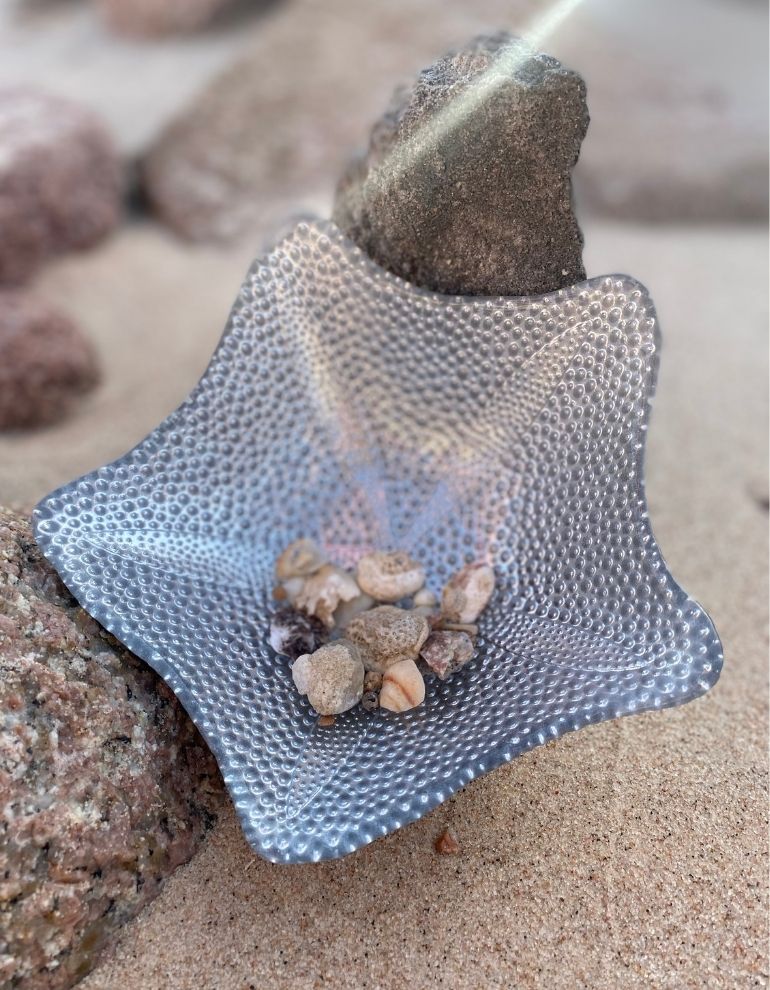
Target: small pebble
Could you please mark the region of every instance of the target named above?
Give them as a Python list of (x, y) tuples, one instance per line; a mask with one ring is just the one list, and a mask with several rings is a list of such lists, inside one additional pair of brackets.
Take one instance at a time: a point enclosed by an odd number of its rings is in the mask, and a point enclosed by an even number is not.
[(478, 625), (469, 623), (455, 623), (441, 620), (438, 625), (438, 629), (447, 631), (466, 632), (471, 638), (475, 638), (478, 635), (479, 629)]
[(285, 580), (282, 585), (285, 595), (285, 599), (294, 604), (304, 588), (306, 579), (303, 577), (293, 577)]
[(275, 612), (271, 620), (269, 639), (270, 644), (277, 653), (288, 656), (293, 660), (304, 654), (313, 653), (328, 641), (329, 632), (320, 620), (290, 607), (284, 607)]
[(294, 682), (301, 694), (306, 694), (311, 705), (321, 715), (339, 714), (350, 709), (361, 700), (363, 692), (364, 669), (358, 649), (355, 645), (344, 640), (340, 640), (324, 646), (312, 654), (301, 655), (293, 664), (292, 671)]
[(417, 608), (426, 607), (434, 607), (438, 605), (438, 597), (429, 589), (424, 587), (416, 592), (413, 598), (413, 607)]
[(435, 851), (441, 855), (455, 855), (460, 853), (461, 849), (460, 845), (452, 831), (447, 827), (436, 839), (434, 845)]
[(334, 626), (340, 630), (344, 631), (355, 616), (373, 607), (376, 603), (372, 597), (366, 594), (362, 593), (355, 598), (340, 604), (334, 612)]
[(359, 614), (348, 626), (346, 637), (359, 646), (366, 669), (383, 672), (392, 664), (406, 659), (415, 660), (430, 631), (428, 620), (409, 611), (386, 605)]
[(361, 703), (362, 707), (367, 711), (375, 711), (379, 706), (379, 694), (375, 691), (365, 691), (362, 696)]
[(341, 568), (331, 564), (326, 564), (305, 580), (301, 591), (297, 596), (295, 602), (297, 607), (318, 618), (330, 629), (334, 627), (334, 614), (340, 604), (351, 601), (359, 597), (361, 592), (354, 578), (347, 572)]
[(282, 581), (296, 577), (306, 577), (318, 571), (326, 562), (327, 558), (312, 540), (304, 538), (295, 541), (288, 546), (278, 558), (275, 565), (276, 577)]
[(383, 674), (376, 671), (366, 671), (364, 679), (364, 692), (370, 692), (372, 691), (377, 692), (381, 689), (383, 681)]
[(330, 727), (334, 725), (336, 721), (335, 715), (323, 715), (319, 717), (317, 724), (321, 727)]
[(441, 680), (445, 680), (464, 666), (474, 655), (474, 647), (471, 639), (466, 632), (458, 631), (433, 631), (421, 649), (420, 656)]
[(422, 565), (403, 551), (390, 552), (376, 551), (363, 556), (357, 563), (356, 578), (361, 589), (378, 601), (393, 602), (419, 591), (425, 583), (426, 576)]
[(473, 563), (466, 566), (452, 576), (442, 590), (441, 611), (443, 619), (457, 623), (474, 623), (489, 601), (495, 586), (495, 578), (493, 569), (485, 563)]
[(397, 662), (388, 667), (384, 674), (382, 687), (379, 697), (379, 706), (393, 712), (403, 712), (419, 706), (425, 699), (425, 684), (422, 676), (414, 661), (409, 659)]

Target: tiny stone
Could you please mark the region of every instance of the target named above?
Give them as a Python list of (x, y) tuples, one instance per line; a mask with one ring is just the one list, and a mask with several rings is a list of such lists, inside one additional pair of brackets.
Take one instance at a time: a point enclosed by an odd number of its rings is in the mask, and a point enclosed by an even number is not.
[(289, 545), (277, 559), (275, 567), (276, 577), (280, 580), (298, 577), (306, 577), (318, 571), (326, 562), (327, 558), (311, 539), (298, 539)]
[(367, 711), (375, 711), (379, 706), (379, 694), (375, 691), (365, 691), (362, 696), (361, 703), (362, 707)]
[(299, 656), (291, 669), (294, 682), (301, 694), (306, 694), (311, 705), (320, 715), (334, 715), (348, 710), (360, 701), (363, 692), (364, 669), (357, 646), (344, 640), (340, 640), (324, 646), (312, 654)]
[(423, 678), (413, 659), (408, 659), (397, 662), (388, 667), (384, 674), (382, 687), (379, 697), (379, 703), (381, 707), (393, 712), (403, 712), (419, 706), (425, 699), (425, 686)]
[(340, 603), (352, 601), (360, 596), (361, 592), (352, 575), (335, 565), (326, 564), (305, 580), (303, 588), (296, 598), (295, 603), (297, 607), (319, 618), (330, 630), (334, 625), (334, 614)]
[(421, 650), (420, 656), (441, 680), (445, 680), (464, 666), (474, 656), (474, 646), (469, 636), (465, 632), (451, 631), (436, 631), (431, 634)]
[(383, 680), (383, 674), (376, 671), (367, 671), (364, 678), (364, 692), (379, 692), (382, 686)]
[(441, 612), (443, 620), (455, 623), (473, 623), (488, 604), (495, 586), (495, 578), (493, 569), (485, 563), (477, 562), (464, 567), (450, 578), (442, 591)]
[(402, 551), (385, 552), (376, 551), (363, 556), (358, 562), (356, 576), (359, 585), (363, 591), (379, 601), (393, 602), (419, 591), (425, 581), (425, 572), (421, 564)]
[(452, 831), (447, 827), (438, 837), (434, 844), (435, 851), (441, 855), (455, 855), (460, 853), (461, 849), (460, 845)]
[(321, 727), (330, 727), (334, 725), (336, 721), (335, 715), (321, 715), (318, 720), (318, 725)]
[(470, 637), (476, 637), (479, 632), (479, 628), (477, 624), (469, 623), (455, 623), (442, 620), (439, 624), (439, 628), (442, 630), (454, 631), (467, 633)]
[(434, 607), (438, 605), (438, 599), (434, 592), (427, 588), (424, 587), (417, 591), (413, 598), (413, 608)]
[(386, 605), (360, 614), (348, 626), (347, 637), (359, 646), (366, 669), (383, 672), (392, 664), (406, 659), (415, 660), (430, 631), (428, 620), (409, 611)]
[(362, 593), (355, 598), (341, 604), (337, 608), (334, 613), (333, 619), (335, 627), (344, 631), (355, 616), (370, 609), (376, 604), (375, 600), (369, 595)]
[(294, 604), (304, 588), (305, 584), (305, 577), (294, 577), (284, 581), (282, 586), (286, 597), (290, 603)]
[(272, 596), (274, 600), (279, 601), (283, 601), (287, 599), (288, 595), (286, 589), (281, 585), (276, 585), (273, 589)]
[(285, 607), (277, 611), (271, 618), (269, 641), (276, 653), (285, 655), (294, 660), (303, 654), (313, 653), (328, 641), (329, 635), (325, 625), (318, 619), (290, 607)]

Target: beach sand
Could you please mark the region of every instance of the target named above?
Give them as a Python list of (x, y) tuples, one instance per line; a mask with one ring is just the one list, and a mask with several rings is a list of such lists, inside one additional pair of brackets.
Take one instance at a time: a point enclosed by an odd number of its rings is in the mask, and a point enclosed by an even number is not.
[[(326, 864), (286, 867), (266, 863), (249, 851), (230, 807), (195, 860), (175, 873), (156, 902), (124, 929), (113, 953), (81, 984), (82, 990), (218, 990), (413, 988), (735, 988), (766, 986), (767, 912), (767, 326), (765, 233), (751, 228), (648, 228), (592, 223), (585, 228), (589, 275), (624, 270), (648, 284), (656, 303), (664, 337), (661, 378), (649, 436), (647, 479), (651, 518), (673, 576), (709, 610), (723, 639), (726, 659), (722, 679), (709, 695), (683, 708), (601, 724), (546, 745), (475, 781), (424, 819), (344, 859)], [(252, 252), (250, 246), (219, 250), (184, 247), (153, 226), (133, 225), (95, 254), (63, 260), (44, 272), (39, 291), (69, 309), (97, 341), (107, 372), (104, 385), (60, 427), (0, 440), (0, 499), (28, 506), (50, 488), (125, 451), (181, 400), (205, 367)], [(449, 825), (462, 845), (459, 856), (439, 857), (432, 842)]]

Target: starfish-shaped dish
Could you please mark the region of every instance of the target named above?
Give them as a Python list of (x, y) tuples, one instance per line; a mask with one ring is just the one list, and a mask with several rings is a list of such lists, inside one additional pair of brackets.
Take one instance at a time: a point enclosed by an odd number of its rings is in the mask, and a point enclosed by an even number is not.
[[(132, 452), (48, 496), (36, 509), (36, 533), (40, 546), (84, 607), (165, 679), (197, 724), (218, 760), (250, 844), (271, 861), (299, 862), (340, 856), (423, 815), (471, 779), (539, 744), (590, 723), (689, 701), (716, 683), (722, 662), (721, 644), (707, 615), (670, 577), (648, 521), (642, 475), (644, 443), (660, 345), (655, 313), (645, 288), (626, 276), (601, 277), (536, 298), (459, 298), (423, 291), (381, 270), (328, 222), (303, 222), (248, 273), (213, 361), (189, 398)], [(267, 641), (275, 559), (289, 541), (312, 536), (340, 563), (351, 565), (366, 549), (398, 547), (423, 560), (435, 591), (464, 562), (484, 558), (494, 566), (498, 588), (482, 618), (476, 658), (448, 683), (430, 679), (424, 705), (403, 715), (354, 709), (323, 729), (292, 683), (287, 660), (275, 655)]]

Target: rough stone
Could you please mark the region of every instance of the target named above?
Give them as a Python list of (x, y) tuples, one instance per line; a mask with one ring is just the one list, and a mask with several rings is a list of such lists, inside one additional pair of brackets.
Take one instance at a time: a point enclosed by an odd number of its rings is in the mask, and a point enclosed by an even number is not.
[(76, 398), (91, 389), (99, 380), (99, 370), (95, 352), (90, 343), (70, 320), (41, 300), (21, 290), (0, 290), (0, 429), (37, 426), (57, 421), (65, 414)]
[(98, 242), (117, 224), (121, 210), (121, 168), (109, 136), (98, 117), (89, 110), (56, 96), (28, 87), (17, 87), (0, 90), (0, 284), (18, 284), (29, 278), (46, 256), (62, 251), (86, 248)]
[(470, 636), (464, 632), (438, 630), (431, 633), (428, 639), (421, 649), (420, 656), (426, 662), (432, 673), (436, 674), (441, 680), (445, 680), (464, 666), (474, 655), (474, 647)]
[(118, 33), (133, 37), (148, 38), (195, 31), (209, 24), (217, 14), (231, 4), (233, 0), (96, 0), (97, 5), (110, 28)]
[(362, 613), (351, 621), (346, 632), (347, 637), (360, 648), (366, 670), (384, 672), (390, 665), (407, 659), (415, 660), (430, 631), (427, 619), (414, 613), (387, 604)]
[(398, 89), (385, 115), (373, 127), (367, 155), (353, 161), (338, 187), (333, 216), (337, 225), (382, 266), (418, 285), (447, 293), (506, 295), (544, 293), (583, 279), (582, 236), (572, 211), (570, 175), (588, 125), (585, 87), (580, 77), (549, 56), (533, 52), (506, 32), (477, 38), (463, 48), (446, 55), (420, 74), (411, 88)]
[(157, 895), (165, 877), (190, 858), (217, 817), (224, 793), (213, 757), (169, 689), (144, 663), (123, 648), (76, 603), (35, 545), (27, 519), (0, 508), (0, 835), (0, 984), (32, 990), (56, 990), (67, 987), (89, 971), (115, 931)]
[(315, 652), (298, 657), (292, 668), (293, 681), (301, 694), (306, 694), (311, 705), (321, 715), (335, 715), (349, 710), (362, 698), (364, 678), (364, 668), (358, 648), (354, 644), (340, 640), (322, 647)]

